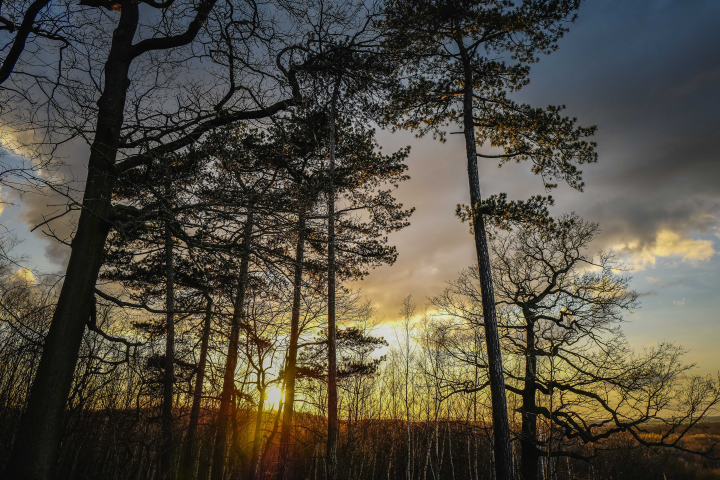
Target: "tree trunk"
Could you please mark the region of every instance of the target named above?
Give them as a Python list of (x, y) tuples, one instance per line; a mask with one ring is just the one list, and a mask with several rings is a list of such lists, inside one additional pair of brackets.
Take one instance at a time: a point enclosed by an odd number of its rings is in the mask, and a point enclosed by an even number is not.
[(337, 369), (336, 352), (336, 289), (335, 266), (335, 192), (334, 177), (335, 171), (336, 129), (335, 125), (336, 117), (336, 105), (339, 87), (336, 83), (333, 95), (331, 110), (331, 118), (329, 164), (328, 219), (328, 339), (328, 431), (326, 463), (326, 480), (337, 480), (337, 449), (339, 430), (338, 421)]
[(263, 384), (259, 389), (259, 400), (256, 415), (255, 430), (254, 434), (251, 458), (248, 471), (246, 473), (245, 478), (248, 480), (254, 480), (258, 474), (257, 470), (258, 468), (258, 463), (260, 456), (260, 451), (262, 440), (262, 428), (264, 411), (265, 395), (266, 388)]
[(521, 474), (523, 480), (538, 480), (538, 464), (541, 454), (537, 447), (538, 432), (537, 428), (536, 401), (537, 357), (535, 351), (535, 340), (534, 323), (528, 312), (524, 312), (526, 323), (526, 349), (525, 380), (522, 395), (522, 433), (520, 441), (521, 445)]
[(450, 463), (451, 475), (451, 480), (455, 480), (455, 467), (453, 457), (453, 452), (452, 437), (453, 433), (451, 430), (450, 416), (448, 413), (448, 424), (447, 422), (448, 430), (448, 454)]
[(235, 385), (234, 378), (237, 361), (240, 328), (244, 315), (245, 294), (249, 267), (250, 244), (253, 222), (253, 213), (250, 209), (244, 230), (244, 251), (238, 281), (238, 286), (232, 319), (231, 331), (224, 374), (223, 383), (220, 399), (220, 406), (218, 415), (211, 475), (211, 480), (222, 480), (225, 466), (227, 443), (227, 433), (231, 412), (231, 400)]
[(285, 398), (279, 452), (278, 480), (293, 478), (293, 469), (288, 463), (292, 454), (291, 443), (294, 407), (296, 370), (298, 348), (299, 324), (304, 251), (305, 233), (305, 212), (301, 212), (298, 219), (298, 235), (297, 239), (293, 286), (293, 303), (292, 308), (290, 341), (285, 369)]
[(91, 313), (97, 277), (102, 264), (104, 245), (111, 226), (109, 221), (112, 216), (111, 196), (115, 188), (116, 176), (113, 168), (117, 154), (127, 89), (129, 85), (128, 72), (131, 60), (130, 50), (138, 22), (138, 4), (125, 1), (117, 28), (113, 32), (111, 48), (105, 66), (105, 85), (98, 103), (97, 127), (88, 163), (88, 172), (81, 212), (64, 281), (38, 367), (3, 478), (18, 480), (47, 480), (53, 476), (63, 433), (63, 417), (84, 330)]
[(469, 57), (461, 41), (458, 45), (463, 59), (465, 76), (463, 118), (473, 228), (479, 274), (488, 360), (488, 373), (491, 392), (496, 480), (510, 480), (514, 479), (509, 424), (500, 341), (498, 331), (492, 275), (483, 216), (478, 210), (482, 199), (479, 180), (473, 111), (473, 74)]
[[(160, 448), (160, 460), (158, 475), (158, 480), (172, 480), (173, 420), (172, 408), (173, 404), (174, 364), (174, 348), (175, 344), (174, 323), (174, 277), (173, 254), (173, 241), (171, 229), (169, 224), (170, 220), (168, 218), (165, 223), (166, 276), (166, 335), (165, 366), (163, 388), (163, 400), (161, 417), (162, 429), (162, 440)], [(165, 194), (170, 195), (168, 187)]]
[(207, 303), (201, 342), (201, 347), (193, 395), (193, 402), (191, 408), (182, 464), (181, 473), (182, 478), (186, 480), (191, 480), (195, 478), (195, 471), (197, 456), (196, 446), (197, 442), (196, 438), (201, 406), (205, 372), (207, 360), (207, 354), (212, 315), (213, 303), (211, 297), (207, 295)]

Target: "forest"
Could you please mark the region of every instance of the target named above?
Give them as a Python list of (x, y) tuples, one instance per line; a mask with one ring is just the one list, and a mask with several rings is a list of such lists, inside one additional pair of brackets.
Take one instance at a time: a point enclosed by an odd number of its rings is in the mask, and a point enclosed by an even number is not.
[[(50, 211), (33, 227), (70, 253), (60, 276), (28, 270), (18, 234), (5, 227), (0, 239), (0, 477), (4, 480), (321, 480), (423, 480), (720, 479), (720, 377), (695, 373), (684, 345), (666, 340), (638, 350), (621, 329), (644, 295), (631, 286), (631, 267), (615, 252), (596, 247), (602, 225), (572, 211), (558, 212), (551, 191), (561, 187), (584, 191), (583, 168), (599, 161), (594, 127), (565, 114), (565, 105), (534, 106), (516, 99), (530, 81), (531, 67), (555, 51), (582, 9), (580, 0), (21, 0), (0, 3), (0, 186), (18, 200), (41, 197)], [(408, 182), (413, 148), (383, 149), (378, 134), (404, 131), (441, 142), (462, 137), (468, 202), (447, 213), (464, 226), (475, 259), (428, 299), (405, 292), (395, 319), (381, 319), (375, 303), (354, 285), (404, 255), (392, 236), (410, 226), (416, 209), (397, 198)], [(521, 164), (547, 194), (516, 199), (506, 193), (482, 194), (479, 164)]]

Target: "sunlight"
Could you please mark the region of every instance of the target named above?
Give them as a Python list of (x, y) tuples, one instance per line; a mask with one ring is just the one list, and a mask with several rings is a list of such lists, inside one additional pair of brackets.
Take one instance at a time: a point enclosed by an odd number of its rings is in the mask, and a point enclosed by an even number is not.
[(279, 403), (283, 395), (283, 391), (276, 386), (272, 386), (267, 389), (266, 394), (266, 401), (270, 403), (271, 406), (275, 406), (279, 405)]

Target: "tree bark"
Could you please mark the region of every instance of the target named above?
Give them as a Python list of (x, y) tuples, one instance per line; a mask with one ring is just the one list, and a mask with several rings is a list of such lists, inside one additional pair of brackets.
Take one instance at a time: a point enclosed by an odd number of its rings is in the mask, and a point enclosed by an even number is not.
[(463, 61), (465, 75), (463, 113), (464, 134), (466, 146), (467, 166), (471, 205), (472, 221), (479, 274), (488, 360), (488, 373), (491, 393), (496, 480), (510, 480), (514, 479), (509, 424), (504, 380), (502, 356), (498, 330), (491, 268), (483, 215), (478, 211), (482, 198), (480, 189), (473, 110), (473, 72), (469, 57), (460, 40), (458, 44)]
[(231, 412), (231, 401), (235, 385), (234, 378), (237, 361), (240, 328), (244, 315), (244, 307), (247, 279), (249, 267), (250, 243), (253, 224), (253, 213), (250, 209), (244, 230), (244, 251), (238, 281), (238, 286), (232, 319), (231, 331), (222, 387), (213, 454), (211, 480), (223, 480), (227, 446), (227, 433)]
[(278, 480), (289, 479), (293, 478), (293, 469), (288, 463), (292, 455), (291, 446), (295, 391), (296, 369), (298, 348), (299, 324), (302, 288), (302, 280), (306, 221), (305, 212), (301, 212), (298, 219), (298, 228), (293, 285), (293, 303), (292, 308), (290, 341), (285, 369), (285, 398), (279, 452)]
[(111, 226), (109, 221), (112, 216), (111, 196), (115, 186), (116, 177), (113, 166), (116, 160), (127, 90), (130, 84), (128, 74), (131, 61), (132, 40), (138, 25), (138, 3), (124, 2), (118, 26), (114, 31), (111, 47), (105, 66), (105, 83), (103, 92), (98, 102), (97, 126), (88, 163), (88, 172), (81, 212), (64, 281), (38, 367), (3, 478), (17, 480), (49, 480), (53, 475), (62, 437), (64, 412), (84, 330), (91, 313), (95, 285), (102, 262), (105, 242)]
[(183, 457), (181, 475), (184, 480), (191, 480), (195, 478), (196, 459), (197, 455), (196, 446), (197, 442), (196, 438), (197, 434), (204, 381), (205, 372), (207, 361), (207, 354), (211, 324), (213, 304), (211, 297), (207, 295), (207, 302), (201, 341), (200, 355), (197, 369), (196, 380), (193, 393), (193, 401), (190, 414)]
[[(168, 218), (165, 223), (166, 276), (166, 335), (165, 366), (163, 388), (163, 400), (161, 417), (162, 429), (162, 440), (160, 448), (160, 460), (158, 475), (158, 480), (172, 480), (173, 476), (172, 471), (173, 429), (173, 416), (172, 412), (173, 400), (174, 372), (174, 349), (175, 345), (174, 322), (174, 277), (173, 254), (173, 241), (171, 229), (169, 224), (170, 220)], [(166, 188), (168, 196), (171, 188)]]

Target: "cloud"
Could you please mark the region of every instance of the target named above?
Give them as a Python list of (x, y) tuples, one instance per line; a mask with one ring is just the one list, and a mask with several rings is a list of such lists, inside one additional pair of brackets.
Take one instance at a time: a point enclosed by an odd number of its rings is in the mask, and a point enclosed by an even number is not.
[(0, 130), (0, 148), (3, 152), (3, 154), (11, 156), (22, 162), (24, 168), (30, 168), (39, 166), (39, 163), (43, 161), (43, 155), (47, 156), (49, 152), (43, 150), (43, 135), (39, 132), (33, 129), (11, 129), (4, 125)]
[[(623, 245), (617, 245), (614, 249), (629, 256), (629, 262), (637, 269), (643, 269), (650, 265), (655, 265), (658, 257), (679, 257), (684, 261), (698, 261), (707, 260), (715, 254), (713, 242), (709, 240), (695, 239), (688, 236), (683, 237), (671, 230), (663, 229), (656, 234), (654, 241), (644, 245), (637, 241), (629, 242)], [(651, 277), (647, 277), (648, 281), (655, 280)]]
[(658, 233), (654, 254), (661, 257), (676, 255), (682, 256), (683, 260), (707, 260), (715, 253), (712, 241), (708, 240), (695, 240), (691, 238), (682, 238), (677, 234), (671, 231), (665, 230)]
[(673, 304), (681, 308), (685, 306), (686, 304), (686, 298), (681, 299), (683, 300), (673, 300)]
[[(47, 163), (39, 164), (39, 158), (28, 145), (37, 140), (31, 132), (12, 132), (0, 130), (0, 144), (9, 150), (2, 161), (13, 168), (25, 169), (27, 176), (36, 180), (24, 182), (19, 180), (3, 190), (3, 201), (23, 206), (13, 220), (19, 224), (26, 224), (29, 230), (64, 211), (70, 200), (63, 195), (58, 194), (59, 191), (68, 195), (76, 202), (81, 201), (86, 173), (86, 162), (89, 155), (89, 148), (84, 141), (78, 140), (59, 145), (56, 151), (44, 158)], [(71, 241), (78, 215), (72, 213), (58, 218), (31, 233), (27, 231), (19, 234), (29, 237), (33, 236), (42, 240), (46, 259), (63, 270), (68, 260), (70, 251), (68, 247), (52, 238), (53, 234), (67, 242)], [(47, 183), (55, 186), (55, 191), (47, 187)]]
[[(53, 264), (64, 267), (69, 259), (70, 248), (51, 237), (56, 236), (69, 243), (73, 236), (78, 216), (77, 212), (74, 211), (35, 230), (34, 235), (44, 240), (45, 246), (45, 257)], [(48, 196), (34, 193), (26, 195), (23, 199), (23, 209), (17, 214), (16, 219), (21, 222), (25, 223), (31, 228), (41, 224), (48, 219), (56, 216), (66, 210), (62, 203), (67, 201), (56, 196)]]
[(33, 285), (37, 285), (37, 281), (31, 270), (26, 268), (20, 268), (12, 274), (13, 280), (18, 282), (23, 283), (29, 286)]
[(675, 285), (682, 284), (684, 280), (681, 278), (677, 280), (665, 280), (649, 276), (646, 276), (645, 278), (647, 282), (651, 284), (660, 288), (667, 288)]

